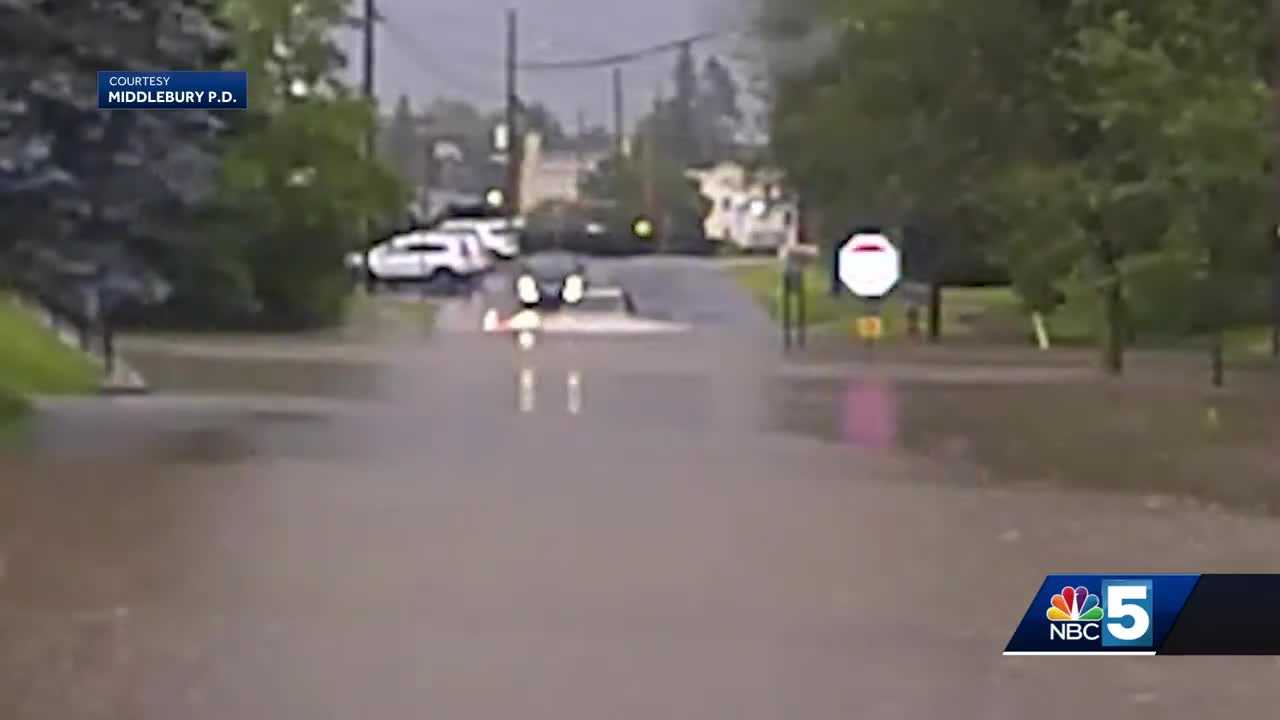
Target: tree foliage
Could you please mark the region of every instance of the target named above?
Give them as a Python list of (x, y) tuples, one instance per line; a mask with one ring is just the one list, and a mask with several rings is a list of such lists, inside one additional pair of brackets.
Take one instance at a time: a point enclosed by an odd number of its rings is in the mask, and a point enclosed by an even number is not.
[(737, 130), (745, 117), (740, 103), (738, 82), (728, 68), (715, 56), (707, 59), (702, 71), (699, 95), (695, 103), (695, 122), (702, 152), (702, 162), (728, 158), (734, 153)]
[[(400, 193), (392, 175), (359, 151), (374, 119), (368, 103), (352, 95), (338, 77), (345, 61), (332, 36), (348, 11), (346, 0), (120, 0), (113, 2), (57, 3), (50, 0), (13, 0), (0, 6), (0, 217), (8, 230), (0, 235), (0, 266), (8, 280), (42, 293), (66, 289), (67, 279), (57, 272), (43, 272), (41, 258), (60, 268), (91, 265), (98, 276), (152, 276), (158, 271), (172, 288), (166, 313), (182, 322), (253, 322), (295, 326), (335, 320), (344, 295), (341, 252), (361, 242), (361, 219), (400, 204)], [(250, 74), (248, 111), (98, 110), (94, 73), (102, 69), (244, 69)]]
[(340, 313), (347, 288), (341, 261), (344, 252), (362, 244), (362, 221), (368, 218), (393, 218), (405, 205), (404, 191), (392, 173), (373, 158), (363, 157), (363, 141), (376, 125), (372, 107), (353, 94), (338, 77), (346, 61), (334, 43), (333, 32), (346, 15), (346, 3), (341, 0), (226, 0), (228, 14), (238, 35), (239, 62), (250, 70), (253, 93), (245, 129), (235, 139), (225, 161), (224, 208), (249, 225), (239, 248), (256, 301), (261, 304), (263, 320), (279, 326), (304, 326), (334, 321)]
[(766, 0), (759, 22), (771, 103), (773, 152), (808, 199), (835, 226), (826, 233), (833, 239), (845, 223), (864, 220), (925, 228), (949, 255), (977, 252), (1007, 266), (1018, 291), (1031, 309), (1052, 310), (1062, 290), (1088, 288), (1098, 297), (1111, 363), (1118, 367), (1122, 340), (1138, 327), (1139, 315), (1186, 318), (1182, 332), (1256, 312), (1259, 260), (1267, 249), (1268, 91), (1260, 63), (1267, 48), (1265, 7), (1261, 0), (1164, 0), (1153, 4), (1106, 0), (948, 0), (808, 0), (799, 3)]
[(7, 279), (43, 296), (59, 291), (59, 267), (88, 263), (102, 273), (131, 274), (159, 248), (182, 248), (187, 242), (189, 209), (211, 196), (216, 168), (216, 140), (225, 123), (207, 112), (99, 110), (96, 99), (96, 71), (104, 68), (147, 69), (158, 67), (177, 69), (217, 68), (227, 56), (228, 40), (208, 1), (165, 2), (134, 0), (111, 3), (62, 3), (28, 0), (0, 4), (0, 119), (0, 216), (6, 231), (0, 233), (0, 268)]
[(418, 133), (417, 122), (407, 96), (401, 95), (397, 100), (388, 124), (382, 135), (381, 149), (388, 167), (395, 171), (402, 182), (412, 184), (421, 179), (423, 163), (423, 142)]

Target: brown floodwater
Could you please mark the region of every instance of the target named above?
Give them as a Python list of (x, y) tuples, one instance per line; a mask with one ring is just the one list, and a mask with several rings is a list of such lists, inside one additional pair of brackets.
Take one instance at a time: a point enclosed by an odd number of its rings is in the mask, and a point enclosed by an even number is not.
[(1266, 396), (1080, 380), (1078, 376), (963, 368), (947, 372), (781, 362), (773, 345), (720, 332), (644, 338), (549, 338), (523, 353), (509, 339), (456, 335), (411, 343), (151, 341), (137, 359), (158, 384), (154, 396), (47, 400), (33, 419), (7, 434), (0, 455), (0, 716), (17, 720), (295, 718), (674, 718), (772, 720), (779, 718), (1172, 719), (1269, 716), (1279, 665), (1271, 658), (1051, 660), (999, 655), (1029, 598), (1048, 571), (1280, 571), (1280, 523), (1257, 512), (1273, 498), (1275, 419)]

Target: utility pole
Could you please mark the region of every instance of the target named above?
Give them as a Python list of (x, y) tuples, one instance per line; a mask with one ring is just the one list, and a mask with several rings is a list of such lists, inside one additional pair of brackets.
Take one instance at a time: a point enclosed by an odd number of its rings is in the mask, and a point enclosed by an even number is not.
[(575, 148), (575, 189), (576, 197), (581, 198), (582, 187), (584, 180), (584, 162), (583, 145), (586, 135), (586, 118), (585, 111), (579, 107), (577, 114), (577, 139), (574, 144)]
[(435, 173), (435, 140), (431, 130), (428, 128), (423, 131), (424, 151), (423, 178), (421, 200), (424, 223), (430, 221), (433, 215), (431, 206), (432, 198), (431, 189)]
[(507, 138), (507, 169), (505, 194), (507, 202), (509, 215), (514, 216), (520, 213), (521, 158), (523, 151), (523, 134), (519, 129), (519, 102), (517, 80), (517, 59), (518, 55), (517, 34), (517, 12), (513, 9), (509, 9), (506, 16), (507, 47), (506, 68), (506, 112)]
[(1275, 188), (1273, 215), (1274, 221), (1270, 240), (1272, 256), (1272, 357), (1280, 360), (1280, 0), (1271, 0), (1272, 50), (1272, 74), (1271, 82), (1273, 97), (1273, 126), (1275, 133), (1276, 147), (1273, 151), (1273, 169)]
[[(364, 0), (363, 31), (363, 81), (362, 85), (364, 98), (372, 103), (375, 103), (375, 19), (376, 15), (375, 0)], [(376, 147), (377, 121), (366, 138), (366, 153), (369, 160), (374, 157)], [(375, 122), (379, 119), (375, 104)]]
[(660, 85), (655, 94), (653, 102), (653, 112), (649, 120), (644, 147), (644, 163), (643, 168), (644, 182), (645, 214), (650, 223), (654, 226), (659, 245), (660, 253), (665, 247), (665, 229), (659, 219), (658, 214), (658, 203), (655, 182), (655, 158), (658, 136), (657, 127), (660, 116), (662, 90)]
[(612, 72), (614, 128), (618, 158), (624, 157), (626, 144), (624, 122), (624, 104), (621, 67), (615, 67)]
[[(364, 0), (364, 7), (362, 27), (363, 31), (363, 71), (362, 86), (363, 96), (372, 108), (373, 119), (364, 139), (364, 156), (369, 163), (376, 159), (377, 138), (381, 121), (374, 92), (375, 32), (375, 0)], [(362, 213), (363, 241), (371, 241), (376, 220), (368, 213)]]

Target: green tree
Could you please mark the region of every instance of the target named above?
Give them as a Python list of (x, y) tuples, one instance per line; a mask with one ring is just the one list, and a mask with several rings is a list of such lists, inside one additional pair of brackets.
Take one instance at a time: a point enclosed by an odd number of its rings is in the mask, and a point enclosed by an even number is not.
[(700, 88), (695, 110), (697, 134), (703, 141), (703, 162), (725, 159), (732, 153), (738, 128), (744, 117), (739, 101), (739, 88), (737, 82), (727, 67), (717, 57), (711, 57), (705, 63), (700, 80)]
[[(1048, 63), (1047, 79), (1061, 110), (1064, 128), (1053, 161), (1008, 175), (1005, 195), (1019, 211), (1008, 236), (1018, 275), (1051, 265), (1058, 280), (1070, 274), (1099, 293), (1105, 365), (1117, 373), (1123, 368), (1124, 342), (1141, 327), (1185, 332), (1208, 329), (1240, 315), (1240, 291), (1251, 285), (1246, 270), (1260, 258), (1265, 184), (1267, 94), (1257, 63), (1263, 43), (1261, 9), (1235, 0), (1199, 2), (1192, 13), (1188, 4), (1166, 3), (1131, 11), (1113, 2), (1076, 3), (1063, 17), (1074, 32)], [(1044, 217), (1052, 217), (1055, 228), (1045, 227)]]
[(228, 12), (237, 33), (240, 63), (250, 71), (250, 115), (226, 158), (224, 203), (249, 226), (239, 228), (239, 247), (255, 297), (262, 306), (264, 322), (283, 327), (301, 327), (332, 322), (340, 316), (348, 285), (341, 262), (343, 253), (361, 244), (361, 219), (368, 216), (394, 217), (404, 206), (405, 192), (385, 166), (363, 156), (362, 143), (376, 121), (369, 103), (353, 95), (338, 77), (345, 61), (333, 42), (333, 31), (345, 18), (346, 3), (338, 0), (228, 0)]
[(536, 132), (542, 135), (545, 147), (554, 148), (561, 146), (567, 138), (563, 125), (553, 112), (544, 104), (535, 102), (522, 106), (521, 120), (524, 132)]
[(689, 165), (654, 139), (658, 137), (654, 128), (664, 120), (660, 115), (650, 115), (639, 122), (630, 156), (622, 158), (616, 156), (603, 163), (583, 179), (582, 187), (585, 195), (594, 199), (612, 201), (614, 210), (608, 220), (613, 226), (627, 228), (639, 217), (648, 217), (657, 227), (658, 233), (669, 238), (679, 238), (694, 247), (702, 243), (702, 220), (709, 209), (706, 199), (698, 192), (696, 185), (686, 174)]
[(1062, 290), (1088, 289), (1097, 297), (1106, 365), (1121, 370), (1125, 341), (1143, 324), (1190, 316), (1189, 331), (1238, 316), (1250, 306), (1262, 245), (1267, 141), (1267, 91), (1258, 62), (1266, 47), (1261, 0), (1172, 0), (1138, 5), (1117, 0), (952, 0), (944, 4), (925, 0), (767, 0), (760, 21), (771, 111), (773, 154), (800, 186), (808, 204), (839, 224), (858, 218), (918, 227), (943, 238), (946, 256), (981, 254), (1005, 263), (1028, 308), (1053, 309)]
[(690, 45), (683, 45), (680, 50), (674, 72), (675, 94), (668, 105), (666, 121), (662, 136), (670, 154), (689, 164), (702, 163), (702, 144), (698, 134), (696, 117), (699, 89), (696, 63)]
[(422, 161), (422, 143), (418, 136), (417, 123), (407, 96), (401, 95), (398, 99), (389, 122), (383, 134), (382, 153), (388, 166), (394, 170), (403, 182), (412, 183), (421, 175)]
[(4, 3), (0, 10), (0, 131), (0, 217), (8, 231), (0, 234), (0, 273), (39, 292), (60, 290), (56, 274), (45, 274), (44, 259), (87, 261), (107, 271), (133, 273), (128, 269), (189, 246), (191, 209), (207, 196), (216, 170), (213, 157), (221, 123), (208, 112), (158, 110), (102, 111), (97, 108), (95, 71), (107, 67), (127, 69), (203, 69), (220, 66), (226, 58), (227, 40), (211, 2), (191, 0), (169, 3), (141, 0), (112, 3)]
[(425, 111), (426, 116), (431, 119), (432, 127), (444, 135), (459, 136), (468, 136), (474, 138), (485, 148), (489, 147), (492, 125), (489, 119), (478, 109), (466, 101), (448, 98), (437, 98), (428, 105)]

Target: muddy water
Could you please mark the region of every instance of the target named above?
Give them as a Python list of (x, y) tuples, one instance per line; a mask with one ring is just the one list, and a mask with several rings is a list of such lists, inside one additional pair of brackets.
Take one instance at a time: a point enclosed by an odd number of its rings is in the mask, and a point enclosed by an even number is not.
[(1128, 386), (1104, 381), (1031, 383), (934, 383), (866, 376), (849, 378), (779, 380), (771, 389), (772, 429), (808, 434), (830, 442), (871, 449), (900, 450), (978, 468), (979, 474), (956, 472), (954, 478), (977, 478), (986, 483), (1081, 488), (1179, 496), (1261, 512), (1280, 512), (1280, 405), (1265, 393), (1214, 393), (1185, 388)]
[[(48, 402), (0, 463), (0, 716), (18, 718), (558, 718), (988, 718), (1001, 719), (1266, 717), (1274, 706), (1277, 665), (1272, 659), (1042, 661), (1002, 659), (999, 652), (1045, 572), (1068, 570), (1280, 570), (1280, 528), (1272, 519), (1151, 502), (1145, 488), (1167, 486), (1205, 494), (1270, 478), (1247, 461), (1274, 439), (1261, 398), (1220, 400), (1212, 417), (1199, 395), (1171, 399), (1080, 385), (922, 382), (854, 374), (799, 373), (760, 348), (698, 333), (678, 338), (550, 339), (530, 352), (477, 338), (382, 346), (225, 344), (196, 353), (191, 342), (149, 359), (167, 389), (154, 397)], [(1169, 474), (1199, 462), (1217, 474)]]

